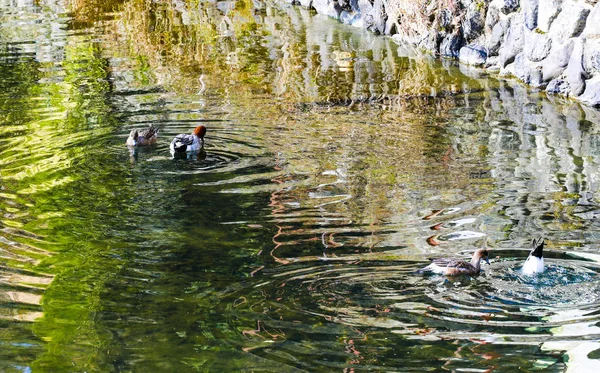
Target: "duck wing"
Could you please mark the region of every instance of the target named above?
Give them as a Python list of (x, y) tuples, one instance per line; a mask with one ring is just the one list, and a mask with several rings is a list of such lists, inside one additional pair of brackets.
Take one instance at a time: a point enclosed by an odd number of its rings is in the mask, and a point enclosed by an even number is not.
[(174, 138), (172, 142), (176, 144), (186, 145), (187, 146), (192, 145), (194, 141), (194, 137), (193, 135), (185, 134), (179, 134)]
[(470, 263), (465, 261), (465, 260), (453, 258), (434, 258), (436, 259), (432, 259), (432, 263), (435, 264), (440, 267), (454, 268), (463, 269), (473, 269), (473, 267)]
[(138, 135), (143, 137), (147, 139), (149, 139), (158, 134), (158, 129), (157, 129), (151, 125), (149, 127), (144, 129), (138, 130)]

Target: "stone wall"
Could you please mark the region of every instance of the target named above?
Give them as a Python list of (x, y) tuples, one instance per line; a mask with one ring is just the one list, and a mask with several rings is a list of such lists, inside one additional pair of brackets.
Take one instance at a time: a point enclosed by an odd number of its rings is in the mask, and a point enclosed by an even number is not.
[(364, 27), (374, 32), (391, 36), (398, 43), (407, 44), (443, 57), (457, 59), (466, 64), (497, 72), (502, 77), (514, 76), (525, 83), (553, 94), (568, 96), (593, 106), (600, 106), (600, 3), (596, 0), (287, 0), (357, 27)]

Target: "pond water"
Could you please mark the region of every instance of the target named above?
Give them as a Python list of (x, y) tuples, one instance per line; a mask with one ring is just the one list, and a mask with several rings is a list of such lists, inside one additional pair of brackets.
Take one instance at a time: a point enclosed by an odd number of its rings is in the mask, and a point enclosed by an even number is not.
[[(600, 111), (571, 102), (552, 99), (507, 81), (498, 81), (449, 61), (439, 61), (401, 49), (389, 39), (340, 24), (297, 7), (259, 2), (2, 0), (0, 12), (0, 370), (8, 372), (309, 371), (599, 371), (600, 355)], [(479, 276), (451, 278), (415, 274), (433, 256), (470, 257), (474, 248), (488, 246), (492, 261)], [(178, 133), (187, 133), (200, 123), (208, 128), (204, 150), (189, 160), (170, 159), (169, 140)], [(536, 237), (546, 238), (546, 273), (526, 277), (518, 271)], [(157, 145), (130, 151), (124, 144), (130, 130), (151, 124), (160, 129)]]

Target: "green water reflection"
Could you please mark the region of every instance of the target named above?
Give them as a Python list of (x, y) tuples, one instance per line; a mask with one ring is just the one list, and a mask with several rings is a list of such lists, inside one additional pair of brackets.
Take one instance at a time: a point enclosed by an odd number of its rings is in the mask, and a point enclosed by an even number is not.
[[(597, 365), (599, 292), (598, 235), (598, 111), (566, 102), (556, 102), (443, 61), (410, 57), (388, 39), (341, 25), (297, 7), (258, 2), (48, 1), (27, 3), (0, 2), (0, 229), (0, 369), (4, 371), (266, 371), (455, 370), (468, 369), (561, 371), (578, 362)], [(427, 256), (453, 253), (462, 256), (485, 238), (501, 257), (477, 279), (430, 279), (413, 275)], [(511, 275), (532, 236), (544, 235), (552, 252), (548, 260), (563, 271), (585, 273), (585, 282), (562, 284), (547, 293)], [(209, 127), (205, 150), (194, 160), (172, 160), (168, 151), (168, 139), (201, 123)], [(130, 153), (123, 143), (130, 129), (150, 124), (160, 128), (159, 144)]]

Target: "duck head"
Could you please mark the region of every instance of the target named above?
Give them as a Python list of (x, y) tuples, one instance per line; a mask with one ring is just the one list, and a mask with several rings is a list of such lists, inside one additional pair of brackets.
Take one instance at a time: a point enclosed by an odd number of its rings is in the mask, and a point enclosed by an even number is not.
[(204, 138), (206, 131), (206, 127), (202, 125), (199, 125), (201, 126), (197, 126), (193, 131), (193, 134), (202, 139)]
[(479, 249), (475, 252), (474, 256), (474, 260), (475, 258), (479, 263), (479, 260), (484, 260), (488, 265), (490, 264), (489, 259), (488, 249)]

